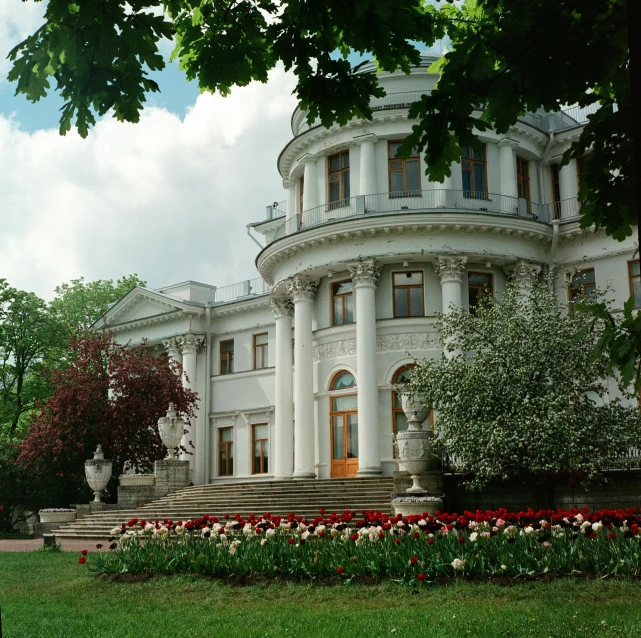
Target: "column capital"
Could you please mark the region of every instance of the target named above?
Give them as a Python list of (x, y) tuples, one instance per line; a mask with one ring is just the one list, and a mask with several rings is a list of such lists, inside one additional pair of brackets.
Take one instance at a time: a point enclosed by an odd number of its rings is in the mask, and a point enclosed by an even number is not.
[(439, 257), (435, 269), (439, 277), (442, 284), (450, 282), (460, 283), (462, 280), (462, 273), (464, 272), (467, 261), (467, 257), (460, 257)]
[(175, 359), (179, 358), (182, 354), (181, 346), (179, 342), (177, 337), (171, 337), (167, 339), (163, 339), (162, 343), (165, 350), (169, 355), (170, 357)]
[(518, 141), (505, 137), (500, 140), (497, 145), (500, 148), (509, 147), (513, 149), (519, 148), (520, 145), (519, 145)]
[(317, 159), (318, 159), (316, 155), (308, 154), (310, 153), (305, 153), (298, 161), (298, 163), (304, 165), (304, 166), (310, 163), (315, 163)]
[(205, 343), (205, 335), (198, 335), (191, 333), (187, 334), (177, 338), (177, 340), (180, 345), (183, 354), (197, 354)]
[(365, 286), (376, 287), (378, 281), (380, 276), (380, 270), (376, 265), (374, 260), (364, 260), (352, 264), (348, 264), (348, 268), (350, 272), (354, 286)]
[(313, 301), (319, 282), (306, 279), (302, 277), (296, 276), (287, 281), (286, 283), (289, 295), (294, 303), (300, 301)]
[(290, 179), (283, 179), (282, 184), (283, 184), (283, 188), (286, 189), (292, 188), (295, 186), (296, 180)]
[(290, 297), (282, 295), (272, 295), (270, 301), (271, 309), (276, 318), (281, 317), (293, 317), (294, 311), (293, 303)]
[(374, 134), (371, 133), (356, 137), (352, 140), (353, 144), (358, 145), (368, 142), (375, 143), (378, 141), (378, 137)]
[(519, 260), (514, 263), (503, 267), (503, 270), (507, 275), (510, 282), (522, 287), (531, 287), (537, 279), (541, 270), (541, 266), (525, 260)]

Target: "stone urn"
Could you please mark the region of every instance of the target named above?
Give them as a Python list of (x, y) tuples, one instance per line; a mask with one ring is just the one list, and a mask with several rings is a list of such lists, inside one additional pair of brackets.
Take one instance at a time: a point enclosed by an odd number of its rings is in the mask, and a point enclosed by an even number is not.
[(167, 458), (170, 459), (174, 458), (176, 449), (181, 443), (185, 427), (185, 420), (181, 417), (177, 416), (177, 412), (173, 403), (170, 403), (166, 416), (160, 417), (158, 424), (159, 433), (163, 443), (167, 449)]
[(408, 429), (397, 433), (396, 438), (398, 449), (399, 465), (403, 466), (411, 476), (413, 484), (406, 492), (415, 495), (425, 494), (425, 490), (420, 486), (419, 481), (420, 474), (428, 469), (432, 455), (433, 441), (433, 435), (422, 428), (422, 424), (426, 419), (429, 413), (429, 409), (421, 405), (419, 401), (406, 395), (402, 395), (402, 406), (408, 421)]
[(96, 450), (92, 459), (85, 461), (85, 473), (87, 482), (90, 488), (94, 493), (95, 497), (93, 503), (101, 503), (100, 492), (105, 489), (111, 477), (112, 471), (112, 461), (104, 459), (104, 453), (100, 444)]

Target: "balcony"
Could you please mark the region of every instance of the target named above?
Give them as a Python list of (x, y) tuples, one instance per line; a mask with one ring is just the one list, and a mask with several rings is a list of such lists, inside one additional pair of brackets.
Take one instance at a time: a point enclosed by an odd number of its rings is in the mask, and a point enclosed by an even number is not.
[(336, 202), (315, 207), (291, 218), (281, 224), (275, 232), (272, 241), (291, 234), (329, 223), (366, 216), (413, 213), (422, 213), (469, 212), (477, 214), (497, 215), (548, 223), (553, 219), (565, 220), (576, 219), (579, 215), (578, 202), (574, 199), (548, 204), (529, 203), (524, 199), (497, 194), (474, 194), (468, 191), (445, 189), (439, 189), (396, 194), (385, 193), (372, 195), (358, 196)]

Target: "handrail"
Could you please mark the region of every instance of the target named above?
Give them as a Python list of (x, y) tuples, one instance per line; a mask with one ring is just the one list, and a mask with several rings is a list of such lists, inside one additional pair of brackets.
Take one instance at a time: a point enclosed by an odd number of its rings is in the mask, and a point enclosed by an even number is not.
[(214, 300), (213, 304), (225, 303), (239, 299), (247, 296), (264, 294), (271, 291), (271, 287), (262, 277), (258, 277), (222, 287), (216, 288)]
[(400, 193), (385, 193), (355, 197), (328, 204), (324, 204), (304, 211), (302, 215), (294, 215), (277, 229), (271, 241), (327, 223), (369, 215), (390, 214), (401, 214), (410, 212), (437, 213), (461, 211), (512, 217), (548, 223), (553, 219), (564, 221), (575, 219), (581, 215), (578, 201), (574, 198), (548, 204), (528, 203), (525, 199), (492, 193), (474, 193), (469, 191), (446, 189), (429, 190)]

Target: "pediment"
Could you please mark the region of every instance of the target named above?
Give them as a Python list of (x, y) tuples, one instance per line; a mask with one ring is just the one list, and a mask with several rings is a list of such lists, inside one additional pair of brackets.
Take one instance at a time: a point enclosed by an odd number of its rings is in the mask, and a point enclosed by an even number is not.
[(105, 322), (111, 326), (115, 326), (159, 317), (184, 312), (198, 312), (197, 308), (143, 288), (135, 288), (108, 310), (98, 323)]

